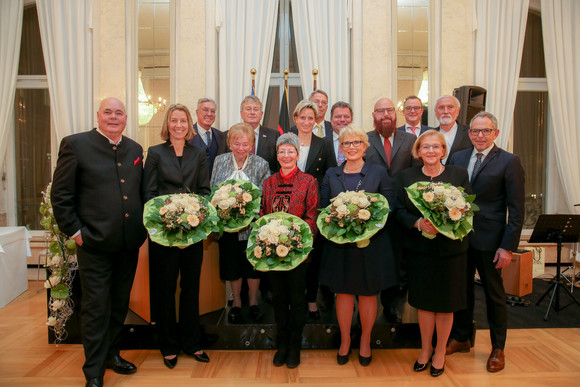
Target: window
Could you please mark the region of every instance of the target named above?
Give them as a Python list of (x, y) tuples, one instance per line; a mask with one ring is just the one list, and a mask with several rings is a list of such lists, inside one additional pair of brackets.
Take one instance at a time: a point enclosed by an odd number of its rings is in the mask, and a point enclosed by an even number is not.
[(269, 87), (266, 107), (264, 109), (264, 117), (263, 122), (264, 126), (272, 128), (277, 128), (281, 103), (284, 90), (284, 69), (289, 69), (288, 80), (288, 93), (290, 122), (290, 126), (294, 125), (292, 113), (298, 102), (304, 98), (303, 95), (300, 82), (300, 71), (297, 61), (293, 27), (292, 9), (290, 0), (280, 0), (277, 27), (277, 32)]

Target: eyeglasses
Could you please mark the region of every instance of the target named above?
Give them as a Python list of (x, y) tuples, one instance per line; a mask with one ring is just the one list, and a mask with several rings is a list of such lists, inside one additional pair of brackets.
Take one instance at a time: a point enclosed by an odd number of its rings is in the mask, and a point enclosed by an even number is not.
[(202, 114), (209, 115), (216, 114), (216, 110), (215, 109), (211, 109), (203, 108), (200, 110), (204, 113)]
[(422, 106), (408, 106), (403, 109), (408, 112), (415, 111), (420, 111), (422, 108)]
[(434, 151), (438, 151), (442, 149), (442, 146), (440, 145), (429, 145), (425, 144), (420, 147), (422, 151), (427, 151), (431, 149)]
[(492, 135), (490, 134), (496, 130), (494, 129), (486, 128), (484, 129), (469, 129), (469, 133), (473, 136), (475, 137), (479, 136), (480, 133), (487, 137), (487, 136)]
[(353, 146), (356, 148), (360, 147), (360, 145), (364, 142), (357, 140), (355, 141), (345, 141), (341, 143), (342, 147), (347, 148)]
[(393, 114), (395, 112), (395, 108), (378, 108), (380, 109), (375, 109), (374, 112), (378, 115), (384, 115), (385, 113), (385, 112), (389, 114)]
[(315, 103), (317, 105), (321, 105), (325, 106), (329, 104), (328, 103), (327, 101), (319, 100), (312, 100), (311, 102)]
[(277, 154), (281, 156), (287, 156), (285, 155), (292, 156), (293, 156), (297, 154), (297, 152), (295, 151), (278, 151)]

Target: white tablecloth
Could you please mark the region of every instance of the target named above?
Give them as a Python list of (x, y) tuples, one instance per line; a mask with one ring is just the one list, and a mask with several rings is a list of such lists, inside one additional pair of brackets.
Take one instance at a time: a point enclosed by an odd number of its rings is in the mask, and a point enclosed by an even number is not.
[(31, 255), (29, 240), (32, 236), (25, 227), (0, 227), (0, 308), (2, 308), (28, 288), (27, 273), (27, 257)]

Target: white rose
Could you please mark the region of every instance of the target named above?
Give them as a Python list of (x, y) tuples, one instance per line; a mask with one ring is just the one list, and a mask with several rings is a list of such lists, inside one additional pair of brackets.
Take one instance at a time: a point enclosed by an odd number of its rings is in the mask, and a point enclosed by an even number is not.
[(57, 320), (56, 318), (51, 316), (52, 317), (49, 317), (46, 323), (46, 325), (51, 326), (56, 326), (58, 321)]
[(465, 205), (466, 203), (462, 196), (459, 196), (455, 201), (455, 203), (456, 207), (460, 209), (465, 208)]
[(51, 309), (54, 311), (56, 311), (60, 309), (66, 305), (66, 301), (62, 299), (54, 299), (51, 305)]
[(434, 195), (440, 195), (444, 193), (445, 188), (442, 186), (436, 186), (433, 188), (433, 192), (436, 194)]
[(455, 208), (455, 201), (451, 198), (447, 198), (445, 202), (445, 207), (449, 209)]
[(349, 211), (346, 205), (342, 204), (336, 208), (337, 213), (342, 214), (340, 215), (345, 215), (349, 214)]

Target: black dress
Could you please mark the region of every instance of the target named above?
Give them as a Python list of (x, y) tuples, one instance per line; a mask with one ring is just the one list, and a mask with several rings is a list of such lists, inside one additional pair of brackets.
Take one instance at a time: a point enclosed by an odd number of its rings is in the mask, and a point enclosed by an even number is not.
[(463, 187), (467, 192), (471, 192), (467, 171), (463, 167), (453, 166), (446, 166), (444, 171), (438, 176), (432, 179), (422, 173), (421, 167), (411, 167), (400, 173), (398, 177), (399, 189), (399, 202), (402, 206), (397, 213), (397, 218), (406, 230), (404, 238), (404, 248), (407, 259), (409, 280), (408, 297), (409, 304), (418, 309), (434, 312), (449, 313), (464, 309), (466, 305), (466, 263), (468, 244), (468, 236), (464, 237), (463, 241), (450, 239), (440, 234), (433, 239), (425, 238), (413, 225), (422, 215), (408, 198), (405, 188), (419, 181), (429, 181), (449, 183), (457, 187)]
[[(367, 296), (374, 296), (381, 290), (396, 285), (398, 281), (396, 266), (392, 251), (391, 241), (385, 227), (371, 238), (369, 246), (361, 249), (357, 247), (356, 243), (338, 244), (329, 241), (324, 244), (320, 273), (320, 283), (326, 285), (333, 293)], [(392, 211), (396, 207), (392, 182), (385, 168), (376, 165), (364, 164), (360, 174), (345, 174), (342, 166), (329, 169), (325, 175), (321, 189), (321, 207), (327, 207), (330, 199), (347, 190), (364, 190), (370, 193), (381, 193), (388, 199)]]

